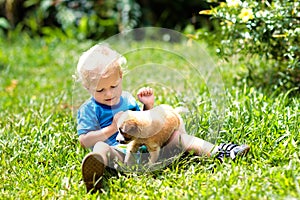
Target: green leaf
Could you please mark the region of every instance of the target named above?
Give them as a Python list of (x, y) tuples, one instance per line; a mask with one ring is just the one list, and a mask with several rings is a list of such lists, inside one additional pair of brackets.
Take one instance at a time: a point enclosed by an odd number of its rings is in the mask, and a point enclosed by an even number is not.
[(11, 26), (7, 19), (3, 17), (1, 17), (0, 20), (0, 27), (6, 29), (10, 29), (11, 27)]

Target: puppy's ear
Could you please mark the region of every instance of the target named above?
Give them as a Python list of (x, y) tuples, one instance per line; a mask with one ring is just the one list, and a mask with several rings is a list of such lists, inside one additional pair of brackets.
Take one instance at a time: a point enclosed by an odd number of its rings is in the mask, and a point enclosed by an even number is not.
[(140, 129), (136, 123), (131, 121), (127, 122), (125, 125), (124, 123), (123, 130), (124, 132), (130, 135), (135, 136), (140, 135), (141, 130)]

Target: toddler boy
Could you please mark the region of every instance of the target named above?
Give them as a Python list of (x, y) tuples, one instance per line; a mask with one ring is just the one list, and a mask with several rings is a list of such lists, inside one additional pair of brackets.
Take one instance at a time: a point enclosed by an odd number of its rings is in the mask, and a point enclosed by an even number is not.
[[(140, 110), (137, 102), (131, 94), (122, 90), (123, 73), (122, 66), (126, 62), (125, 58), (105, 44), (97, 44), (87, 51), (83, 53), (79, 60), (77, 67), (78, 76), (83, 86), (92, 96), (78, 109), (77, 124), (77, 130), (81, 146), (85, 148), (91, 148), (93, 151), (86, 155), (82, 162), (82, 176), (88, 192), (93, 189), (96, 191), (101, 189), (101, 178), (106, 167), (110, 167), (115, 168), (116, 162), (123, 162), (125, 155), (124, 149), (119, 148), (119, 144), (116, 139), (118, 132), (116, 122), (121, 112), (128, 110)], [(197, 155), (205, 155), (210, 156), (215, 155), (215, 157), (222, 161), (224, 157), (230, 157), (234, 160), (237, 155), (242, 155), (247, 153), (249, 149), (248, 145), (222, 144), (217, 146), (192, 135), (175, 131), (169, 140), (167, 146), (171, 148), (174, 147), (179, 147), (184, 151), (192, 151)], [(154, 93), (152, 88), (144, 87), (138, 91), (137, 96), (138, 100), (143, 104), (143, 110), (147, 110), (153, 108), (154, 104)]]

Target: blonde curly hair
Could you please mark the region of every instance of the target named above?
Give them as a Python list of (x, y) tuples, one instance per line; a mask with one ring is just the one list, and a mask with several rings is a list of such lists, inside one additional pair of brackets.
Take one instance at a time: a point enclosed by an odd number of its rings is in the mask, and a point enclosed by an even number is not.
[(96, 44), (80, 56), (77, 66), (77, 77), (78, 75), (77, 81), (80, 81), (85, 88), (89, 89), (95, 85), (98, 82), (99, 78), (104, 77), (109, 75), (116, 70), (119, 70), (119, 73), (122, 74), (124, 66), (126, 63), (126, 59), (121, 55), (117, 52), (113, 50), (106, 44)]

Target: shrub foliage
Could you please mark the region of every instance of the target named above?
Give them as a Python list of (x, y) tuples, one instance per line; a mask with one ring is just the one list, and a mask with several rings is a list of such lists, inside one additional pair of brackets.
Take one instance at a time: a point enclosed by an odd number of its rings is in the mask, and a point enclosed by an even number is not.
[[(18, 19), (8, 17), (11, 16), (17, 16), (17, 9), (6, 9), (6, 18), (0, 18), (0, 29), (7, 29), (9, 24), (19, 27), (20, 30), (28, 30), (29, 33), (33, 35), (48, 35), (62, 33), (59, 35), (70, 37), (68, 38), (85, 39), (90, 38), (97, 39), (110, 36), (125, 29), (134, 28), (137, 24), (141, 14), (139, 4), (132, 0), (95, 1), (89, 0), (66, 0), (62, 1), (46, 0), (28, 0), (20, 1), (14, 0), (12, 1), (7, 1), (4, 7), (17, 7), (25, 13)], [(17, 27), (10, 27), (14, 29)]]
[(299, 62), (300, 50), (299, 46), (300, 40), (300, 27), (300, 12), (299, 8), (300, 4), (298, 0), (290, 0), (284, 1), (280, 0), (268, 1), (265, 0), (261, 1), (248, 0), (244, 1), (236, 0), (228, 0), (225, 2), (221, 2), (218, 6), (208, 10), (200, 11), (200, 14), (207, 14), (212, 15), (212, 19), (217, 19), (220, 25), (218, 31), (221, 33), (217, 35), (219, 43), (218, 53), (222, 56), (227, 57), (237, 53), (241, 55), (258, 54), (256, 55), (264, 56), (268, 59), (273, 59), (279, 61), (281, 66), (286, 66), (292, 68), (299, 68)]

